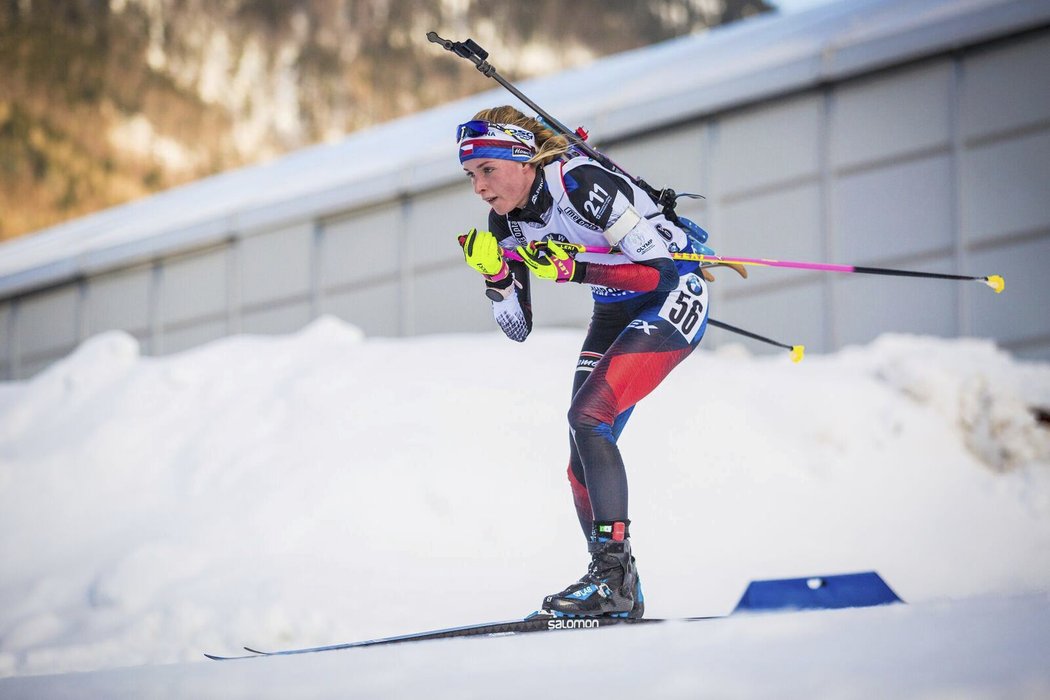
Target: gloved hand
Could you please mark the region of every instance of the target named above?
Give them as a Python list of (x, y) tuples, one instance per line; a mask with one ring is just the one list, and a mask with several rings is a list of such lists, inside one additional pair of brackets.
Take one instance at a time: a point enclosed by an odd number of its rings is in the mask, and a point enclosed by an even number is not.
[(538, 251), (530, 247), (520, 246), (515, 250), (521, 257), (523, 261), (537, 277), (561, 283), (572, 281), (580, 281), (573, 279), (577, 271), (577, 265), (573, 253), (568, 252), (554, 241), (546, 241), (546, 256), (540, 255)]
[(501, 281), (509, 274), (509, 268), (503, 257), (501, 248), (493, 233), (486, 231), (482, 231), (472, 228), (467, 234), (459, 239), (467, 264), (480, 272), (491, 282)]

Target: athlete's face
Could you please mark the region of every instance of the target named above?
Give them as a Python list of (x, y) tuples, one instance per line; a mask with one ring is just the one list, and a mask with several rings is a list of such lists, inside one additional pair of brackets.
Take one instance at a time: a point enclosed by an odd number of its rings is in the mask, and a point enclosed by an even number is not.
[(535, 176), (535, 165), (506, 160), (481, 158), (466, 161), (463, 165), (468, 177), (472, 180), (475, 193), (479, 195), (498, 215), (504, 215), (516, 208), (524, 205)]

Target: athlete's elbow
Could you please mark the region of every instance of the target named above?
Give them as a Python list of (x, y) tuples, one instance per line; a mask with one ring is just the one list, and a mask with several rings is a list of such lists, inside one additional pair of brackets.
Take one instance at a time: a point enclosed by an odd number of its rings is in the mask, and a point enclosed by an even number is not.
[(660, 260), (658, 265), (656, 266), (660, 274), (656, 290), (654, 291), (663, 292), (669, 292), (677, 288), (679, 283), (679, 276), (677, 268), (672, 260)]
[(497, 322), (506, 337), (516, 342), (524, 342), (530, 333), (532, 328), (531, 320), (520, 316), (503, 313), (497, 315)]

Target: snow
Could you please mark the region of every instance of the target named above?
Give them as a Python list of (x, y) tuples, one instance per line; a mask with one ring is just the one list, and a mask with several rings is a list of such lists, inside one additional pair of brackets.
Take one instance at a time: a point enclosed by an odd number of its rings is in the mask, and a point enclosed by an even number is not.
[(520, 345), (494, 333), (399, 339), (367, 338), (354, 326), (326, 316), (294, 335), (230, 337), (175, 356), (148, 358), (125, 332), (105, 332), (31, 381), (0, 384), (0, 672), (0, 697), (518, 697), (586, 691), (590, 671), (615, 662), (613, 697), (692, 697), (698, 688), (720, 697), (820, 693), (851, 697), (1046, 696), (1050, 691), (1050, 430), (1034, 413), (1050, 408), (1050, 364), (1019, 362), (987, 341), (893, 335), (794, 365), (784, 356), (751, 356), (742, 345), (699, 351), (637, 409), (621, 441), (631, 480), (632, 533), (652, 617), (729, 613), (750, 580), (876, 570), (909, 605), (873, 609), (738, 617), (712, 622), (441, 643), (224, 664), (203, 661), (202, 652), (236, 653), (242, 644), (273, 648), (324, 644), (519, 616), (584, 572), (587, 559), (565, 479), (567, 394), (582, 331), (542, 330)]

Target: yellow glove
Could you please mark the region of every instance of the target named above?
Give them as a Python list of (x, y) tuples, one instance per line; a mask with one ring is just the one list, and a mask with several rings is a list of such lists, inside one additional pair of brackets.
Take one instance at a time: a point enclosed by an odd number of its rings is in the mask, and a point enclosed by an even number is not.
[(506, 277), (509, 271), (507, 264), (503, 257), (501, 248), (493, 233), (486, 231), (479, 231), (474, 227), (467, 234), (459, 239), (468, 265), (482, 273), (490, 281), (497, 281)]
[(546, 241), (546, 256), (531, 247), (520, 246), (515, 250), (521, 257), (523, 261), (537, 277), (558, 282), (581, 281), (575, 278), (578, 268), (574, 257), (575, 253), (570, 248), (569, 253), (554, 241)]

